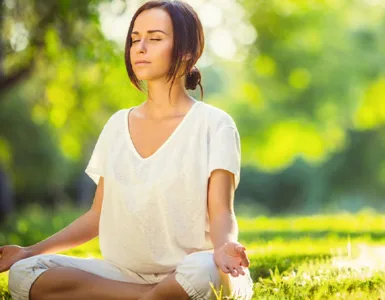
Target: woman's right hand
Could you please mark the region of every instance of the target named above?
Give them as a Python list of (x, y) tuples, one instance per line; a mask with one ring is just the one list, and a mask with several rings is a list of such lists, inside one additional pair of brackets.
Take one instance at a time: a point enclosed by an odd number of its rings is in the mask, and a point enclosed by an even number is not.
[(24, 259), (30, 257), (31, 255), (27, 248), (16, 245), (7, 245), (0, 247), (0, 273), (4, 272), (9, 270), (13, 264), (22, 259)]

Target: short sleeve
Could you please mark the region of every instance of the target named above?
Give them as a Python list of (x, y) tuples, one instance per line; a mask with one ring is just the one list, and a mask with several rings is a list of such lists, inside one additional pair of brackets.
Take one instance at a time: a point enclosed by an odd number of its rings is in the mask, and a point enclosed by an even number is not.
[(104, 126), (97, 140), (87, 166), (85, 172), (95, 183), (97, 186), (101, 175), (102, 176), (105, 177), (105, 169), (107, 154), (111, 133), (112, 127), (111, 129), (112, 124), (111, 117)]
[(237, 188), (240, 181), (241, 152), (240, 137), (236, 125), (227, 125), (221, 127), (217, 130), (211, 134), (209, 145), (209, 177), (212, 171), (216, 169), (223, 169), (233, 173), (235, 177), (235, 189)]

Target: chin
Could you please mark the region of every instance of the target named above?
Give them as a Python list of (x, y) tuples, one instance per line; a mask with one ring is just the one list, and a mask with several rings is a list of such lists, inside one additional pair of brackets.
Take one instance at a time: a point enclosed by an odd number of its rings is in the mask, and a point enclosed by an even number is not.
[(136, 79), (143, 80), (148, 80), (152, 78), (153, 76), (150, 75), (152, 74), (147, 74), (144, 72), (136, 72), (135, 75), (138, 78)]
[(163, 74), (163, 75), (146, 74), (138, 72), (139, 73), (135, 73), (135, 74), (138, 79), (138, 80), (147, 81), (154, 81), (159, 80), (157, 79), (167, 76)]

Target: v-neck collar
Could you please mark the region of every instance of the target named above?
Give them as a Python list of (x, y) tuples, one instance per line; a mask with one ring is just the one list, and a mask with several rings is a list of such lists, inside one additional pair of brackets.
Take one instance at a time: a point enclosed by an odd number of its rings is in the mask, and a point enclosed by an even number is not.
[(182, 120), (162, 145), (151, 155), (147, 157), (143, 157), (138, 153), (137, 149), (136, 149), (131, 136), (129, 128), (129, 114), (132, 109), (137, 107), (138, 106), (134, 106), (132, 107), (127, 109), (124, 120), (125, 131), (128, 144), (131, 149), (139, 160), (146, 162), (152, 159), (158, 155), (158, 153), (162, 151), (162, 150), (174, 137), (182, 127), (183, 125), (188, 119), (196, 108), (202, 102), (201, 101), (196, 101), (190, 108)]

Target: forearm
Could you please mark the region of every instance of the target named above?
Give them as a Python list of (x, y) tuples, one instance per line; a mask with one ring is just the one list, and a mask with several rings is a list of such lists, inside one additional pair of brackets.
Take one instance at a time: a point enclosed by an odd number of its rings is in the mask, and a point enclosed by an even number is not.
[(72, 223), (60, 231), (56, 233), (50, 237), (32, 246), (26, 247), (30, 254), (32, 256), (40, 254), (48, 254), (55, 253), (67, 250), (73, 248), (86, 242), (98, 236), (99, 232), (99, 220), (100, 216), (95, 210), (90, 210), (81, 216)]
[(238, 240), (238, 226), (236, 218), (234, 213), (230, 212), (225, 212), (221, 213), (217, 213), (214, 217), (210, 217), (210, 235), (212, 243), (215, 249), (230, 241), (235, 242)]

